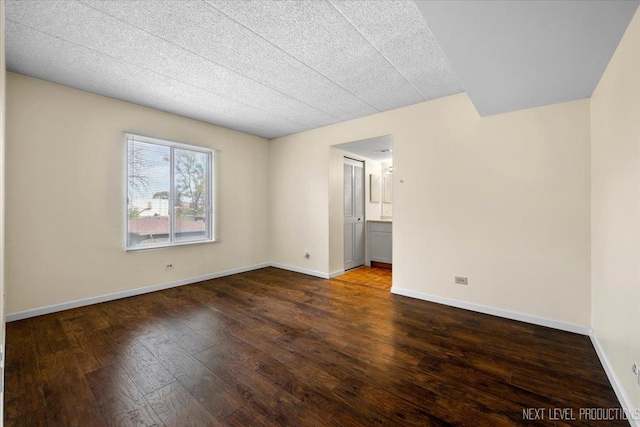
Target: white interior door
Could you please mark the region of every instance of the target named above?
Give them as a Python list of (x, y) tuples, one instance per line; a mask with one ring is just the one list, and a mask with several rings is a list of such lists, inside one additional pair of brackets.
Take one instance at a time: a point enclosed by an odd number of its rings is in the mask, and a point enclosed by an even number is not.
[(365, 260), (365, 226), (364, 211), (365, 189), (365, 181), (364, 162), (351, 159), (345, 157), (344, 162), (344, 269), (346, 270), (363, 265)]

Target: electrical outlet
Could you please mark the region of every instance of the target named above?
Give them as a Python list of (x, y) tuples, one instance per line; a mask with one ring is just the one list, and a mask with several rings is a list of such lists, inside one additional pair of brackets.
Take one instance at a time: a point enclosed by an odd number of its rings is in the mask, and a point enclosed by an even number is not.
[(455, 284), (466, 285), (468, 285), (468, 278), (466, 277), (455, 276)]
[(174, 268), (174, 265), (172, 263), (168, 263), (166, 264), (165, 265), (165, 270), (169, 270)]

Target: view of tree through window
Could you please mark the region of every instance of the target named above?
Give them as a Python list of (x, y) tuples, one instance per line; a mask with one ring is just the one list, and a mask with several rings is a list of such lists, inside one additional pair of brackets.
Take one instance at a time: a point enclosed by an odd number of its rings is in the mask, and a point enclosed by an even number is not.
[(127, 249), (134, 249), (208, 240), (212, 240), (212, 186), (213, 150), (133, 135), (127, 135), (127, 179), (128, 183), (127, 214)]

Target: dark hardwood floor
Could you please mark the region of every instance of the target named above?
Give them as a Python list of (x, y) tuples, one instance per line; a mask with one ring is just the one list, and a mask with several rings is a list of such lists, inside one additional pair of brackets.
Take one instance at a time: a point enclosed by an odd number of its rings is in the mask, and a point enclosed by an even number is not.
[(521, 425), (589, 425), (583, 419), (566, 422), (549, 420), (523, 420), (523, 408), (572, 408), (576, 419), (580, 407), (618, 407), (617, 401), (588, 338), (577, 335), (393, 295), (386, 289), (338, 280), (323, 280), (270, 267), (206, 282), (14, 322), (7, 325), (5, 426), (270, 426), (455, 425), (478, 426)]

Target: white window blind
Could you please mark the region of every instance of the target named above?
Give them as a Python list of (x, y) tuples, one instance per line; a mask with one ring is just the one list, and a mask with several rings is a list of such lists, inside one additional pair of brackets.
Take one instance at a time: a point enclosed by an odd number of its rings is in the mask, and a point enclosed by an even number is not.
[(130, 250), (160, 247), (214, 241), (214, 190), (215, 150), (126, 133), (127, 163), (127, 176), (126, 249)]

